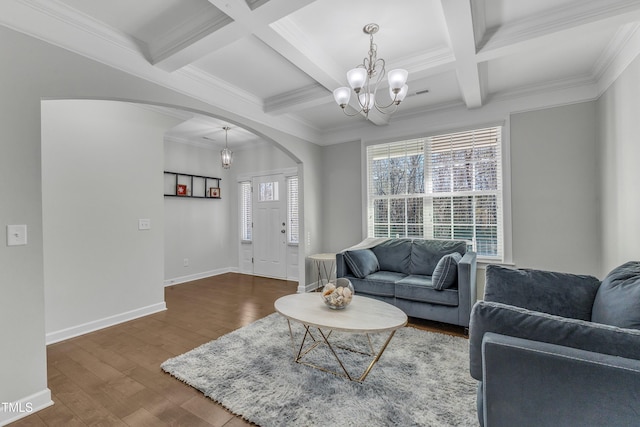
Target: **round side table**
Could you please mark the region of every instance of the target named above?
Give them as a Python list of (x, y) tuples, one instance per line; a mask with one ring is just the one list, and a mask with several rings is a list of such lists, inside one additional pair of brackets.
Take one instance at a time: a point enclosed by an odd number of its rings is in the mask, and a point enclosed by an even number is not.
[[(317, 280), (318, 288), (316, 289), (321, 289), (325, 284), (329, 282), (333, 273), (335, 267), (336, 255), (335, 253), (321, 253), (310, 255), (308, 258), (313, 261), (316, 267), (317, 273)], [(324, 278), (322, 277), (324, 272)]]

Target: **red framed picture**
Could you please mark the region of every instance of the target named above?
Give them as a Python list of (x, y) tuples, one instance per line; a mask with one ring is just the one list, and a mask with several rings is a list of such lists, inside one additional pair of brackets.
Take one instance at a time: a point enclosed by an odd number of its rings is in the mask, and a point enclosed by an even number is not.
[(209, 197), (214, 198), (220, 198), (220, 188), (218, 187), (210, 187), (209, 190)]
[(180, 196), (184, 196), (187, 195), (187, 185), (183, 184), (178, 184), (176, 194)]

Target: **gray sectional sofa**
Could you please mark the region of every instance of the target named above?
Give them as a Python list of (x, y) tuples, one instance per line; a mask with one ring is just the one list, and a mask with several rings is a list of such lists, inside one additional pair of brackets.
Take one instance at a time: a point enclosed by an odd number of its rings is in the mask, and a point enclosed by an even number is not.
[(345, 277), (351, 281), (357, 295), (375, 298), (392, 304), (403, 310), (408, 316), (468, 327), (471, 308), (476, 301), (476, 253), (467, 250), (467, 241), (412, 239), (401, 239), (379, 239), (367, 240), (355, 247), (344, 250), (336, 255), (337, 277)]
[(487, 266), (484, 300), (477, 302), (472, 310), (470, 333), (470, 373), (478, 382), (478, 422), (486, 427), (517, 426), (639, 426), (640, 420), (640, 261), (631, 261), (612, 270), (602, 282), (593, 276), (526, 269), (509, 269), (494, 265)]

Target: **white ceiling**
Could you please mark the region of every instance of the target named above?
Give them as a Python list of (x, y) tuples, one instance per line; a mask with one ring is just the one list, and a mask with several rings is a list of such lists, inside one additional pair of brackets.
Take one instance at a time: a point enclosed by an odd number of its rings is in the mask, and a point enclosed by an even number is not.
[[(640, 0), (248, 0), (1, 0), (0, 5), (0, 24), (39, 38), (197, 98), (319, 144), (335, 143), (336, 130), (356, 126), (384, 126), (397, 120), (457, 105), (470, 109), (481, 108), (495, 100), (572, 87), (595, 86), (638, 27), (640, 20)], [(409, 70), (409, 94), (394, 116), (346, 117), (334, 102), (330, 91), (346, 84), (345, 72), (360, 63), (367, 53), (369, 38), (361, 30), (367, 23), (377, 23), (381, 28), (374, 37), (379, 57), (386, 59), (387, 70), (400, 67)], [(223, 120), (180, 112), (185, 121), (170, 132), (171, 137), (201, 143), (224, 144)], [(229, 134), (229, 146), (255, 143), (260, 138), (234, 125)], [(324, 137), (330, 128), (334, 141)]]

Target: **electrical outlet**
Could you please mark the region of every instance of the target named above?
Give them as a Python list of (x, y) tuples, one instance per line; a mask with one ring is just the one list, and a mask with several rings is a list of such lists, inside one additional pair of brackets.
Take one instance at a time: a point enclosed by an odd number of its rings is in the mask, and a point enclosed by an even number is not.
[(139, 219), (138, 222), (138, 230), (150, 230), (151, 228), (150, 219)]
[(183, 262), (183, 266), (186, 267), (190, 266), (189, 265), (189, 260), (188, 258), (184, 258)]

